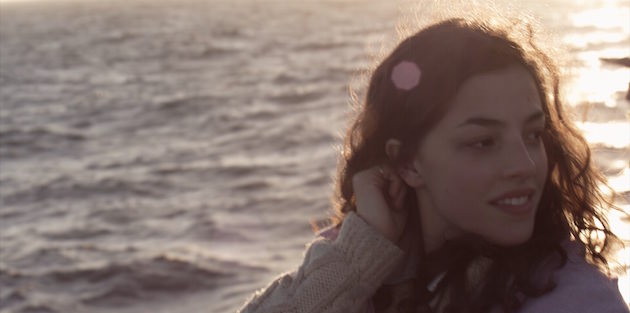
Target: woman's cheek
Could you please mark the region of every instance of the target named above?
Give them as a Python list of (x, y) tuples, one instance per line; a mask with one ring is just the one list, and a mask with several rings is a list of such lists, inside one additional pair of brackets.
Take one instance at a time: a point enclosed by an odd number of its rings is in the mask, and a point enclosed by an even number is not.
[(491, 179), (486, 168), (482, 166), (457, 166), (451, 168), (448, 182), (446, 188), (449, 191), (446, 193), (447, 201), (453, 203), (456, 207), (468, 206), (472, 205), (486, 198), (487, 198), (487, 190), (491, 184)]

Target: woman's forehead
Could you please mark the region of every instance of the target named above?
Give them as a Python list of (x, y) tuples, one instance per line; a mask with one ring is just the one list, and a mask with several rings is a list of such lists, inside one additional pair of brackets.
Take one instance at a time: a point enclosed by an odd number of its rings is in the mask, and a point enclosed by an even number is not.
[(472, 118), (500, 119), (511, 119), (515, 118), (524, 119), (528, 118), (533, 114), (542, 113), (542, 103), (539, 97), (535, 81), (526, 69), (517, 66), (507, 68), (473, 76), (464, 82), (451, 102), (444, 118), (451, 124), (459, 124)]

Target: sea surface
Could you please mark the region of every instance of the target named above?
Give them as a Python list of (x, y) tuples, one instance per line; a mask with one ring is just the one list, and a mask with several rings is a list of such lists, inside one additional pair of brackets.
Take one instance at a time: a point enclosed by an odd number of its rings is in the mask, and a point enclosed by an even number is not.
[[(203, 0), (11, 1), (0, 1), (0, 313), (85, 313), (89, 312), (154, 313), (234, 312), (254, 290), (264, 287), (278, 274), (298, 267), (305, 244), (313, 238), (311, 223), (327, 217), (339, 145), (350, 113), (348, 88), (361, 90), (363, 73), (397, 36), (397, 26), (409, 16), (410, 1), (355, 0), (289, 1), (236, 0)], [(595, 161), (622, 195), (617, 204), (630, 213), (630, 102), (624, 98), (630, 81), (630, 69), (601, 62), (600, 57), (617, 58), (630, 56), (630, 1), (589, 0), (520, 1), (519, 9), (538, 18), (566, 59), (566, 98), (594, 150)], [(623, 238), (630, 239), (629, 221), (611, 213), (612, 226)], [(619, 286), (629, 302), (630, 282), (624, 275)], [(629, 249), (619, 253), (620, 260), (630, 261)]]

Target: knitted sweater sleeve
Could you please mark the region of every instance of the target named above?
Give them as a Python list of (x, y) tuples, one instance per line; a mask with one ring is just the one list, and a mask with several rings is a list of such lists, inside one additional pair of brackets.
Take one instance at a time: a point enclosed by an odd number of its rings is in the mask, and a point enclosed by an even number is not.
[(265, 288), (255, 293), (252, 297), (238, 312), (243, 313), (310, 313), (357, 312), (375, 291), (403, 257), (403, 251), (381, 235), (352, 211), (345, 218), (338, 237), (333, 241), (322, 238), (313, 241), (307, 249), (302, 265), (294, 272), (281, 276)]

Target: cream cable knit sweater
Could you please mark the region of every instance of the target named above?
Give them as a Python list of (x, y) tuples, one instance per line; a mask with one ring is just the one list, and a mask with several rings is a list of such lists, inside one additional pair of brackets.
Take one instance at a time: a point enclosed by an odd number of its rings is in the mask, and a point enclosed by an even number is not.
[(404, 254), (402, 250), (375, 231), (355, 213), (351, 212), (344, 219), (339, 235), (335, 241), (320, 238), (309, 245), (303, 263), (297, 271), (281, 276), (256, 294), (237, 312), (242, 313), (334, 313), (365, 312), (364, 305), (384, 280), (403, 258)]

